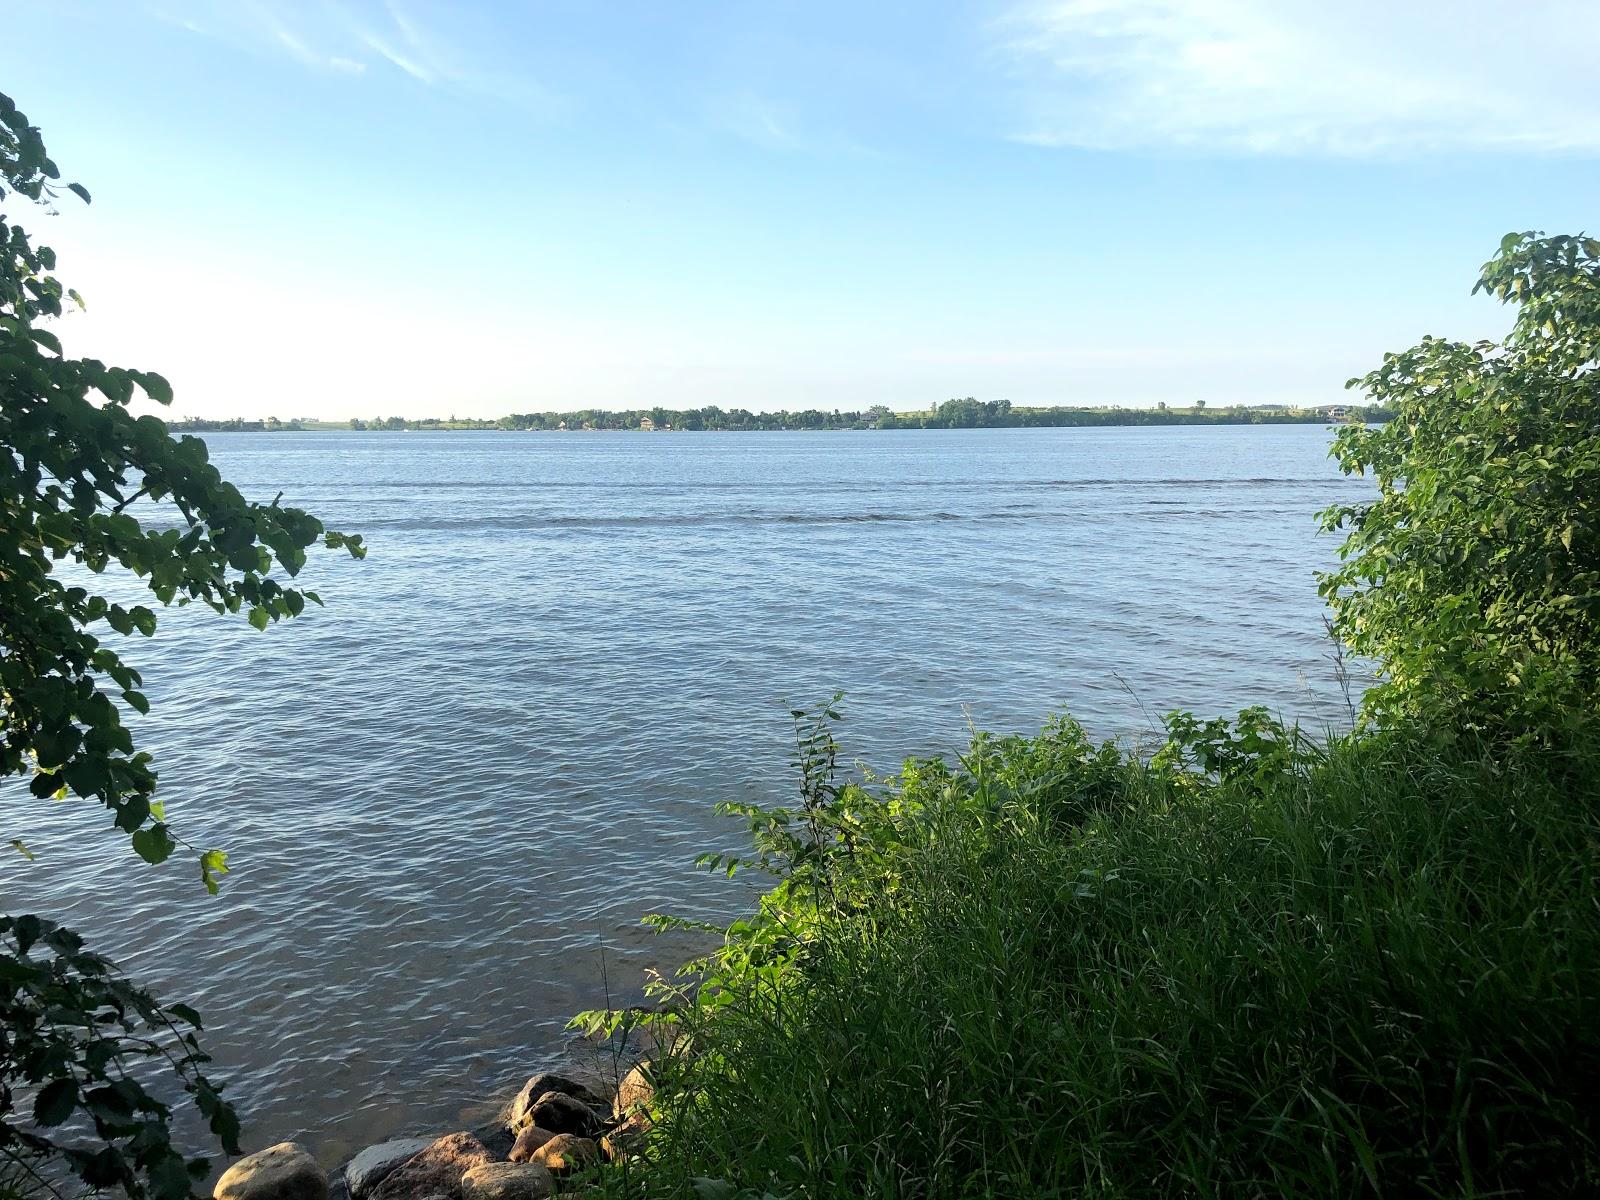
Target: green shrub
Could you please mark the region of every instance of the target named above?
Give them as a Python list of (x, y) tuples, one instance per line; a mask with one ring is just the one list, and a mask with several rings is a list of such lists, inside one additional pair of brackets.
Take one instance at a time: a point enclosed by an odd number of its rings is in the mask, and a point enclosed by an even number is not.
[(1376, 502), (1334, 508), (1322, 515), (1326, 528), (1347, 531), (1342, 565), (1321, 580), (1337, 633), (1351, 649), (1378, 662), (1383, 681), (1367, 695), (1370, 714), (1424, 713), (1444, 732), (1463, 724), (1539, 737), (1593, 709), (1600, 692), (1600, 267), (1600, 239), (1509, 234), (1476, 286), (1517, 308), (1512, 331), (1501, 345), (1428, 339), (1351, 384), (1394, 413), (1386, 426), (1344, 428), (1334, 450), (1344, 470), (1373, 475), (1380, 492)]

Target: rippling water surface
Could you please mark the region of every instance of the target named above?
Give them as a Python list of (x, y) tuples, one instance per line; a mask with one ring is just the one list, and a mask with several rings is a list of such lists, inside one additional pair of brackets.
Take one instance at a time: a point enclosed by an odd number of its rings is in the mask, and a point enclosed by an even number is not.
[(145, 980), (200, 1007), (254, 1145), (300, 1136), (329, 1161), (393, 1132), (442, 1129), (561, 1050), (566, 1016), (603, 1003), (602, 968), (617, 991), (684, 952), (638, 928), (646, 910), (725, 918), (746, 894), (689, 869), (696, 852), (737, 843), (709, 806), (721, 798), (775, 798), (789, 786), (787, 708), (845, 690), (845, 749), (875, 768), (962, 745), (967, 725), (1029, 731), (1064, 707), (1102, 734), (1138, 734), (1152, 714), (1183, 706), (1211, 714), (1261, 702), (1316, 725), (1343, 718), (1312, 574), (1331, 560), (1333, 541), (1315, 533), (1315, 511), (1366, 492), (1327, 461), (1328, 432), (1315, 426), (802, 434), (239, 434), (208, 437), (215, 461), (254, 499), (278, 493), (371, 543), (365, 563), (315, 556), (305, 575), (329, 605), (262, 634), (193, 609), (166, 613), (156, 638), (126, 643), (155, 707), (137, 732), (156, 753), (169, 814), (191, 843), (230, 849), (233, 870), (219, 899), (205, 896), (186, 861), (146, 869), (84, 804), (45, 804), (4, 783), (7, 817), (39, 853), (0, 865), (1, 909), (29, 908), (72, 922)]

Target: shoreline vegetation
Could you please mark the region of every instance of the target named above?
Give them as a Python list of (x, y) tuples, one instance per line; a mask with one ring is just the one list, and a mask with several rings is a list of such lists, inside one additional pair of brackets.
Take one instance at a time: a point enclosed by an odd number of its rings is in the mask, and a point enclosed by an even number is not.
[[(1319, 578), (1342, 679), (1346, 653), (1377, 668), (1345, 731), (1311, 738), (1256, 706), (1224, 720), (1172, 712), (1146, 744), (1096, 743), (1067, 715), (1032, 737), (975, 734), (965, 753), (853, 779), (840, 770), (840, 698), (794, 713), (797, 792), (788, 802), (720, 804), (745, 829), (747, 851), (702, 855), (705, 870), (764, 874), (769, 887), (726, 928), (657, 915), (650, 925), (705, 934), (708, 954), (644, 985), (642, 1003), (579, 1014), (572, 1026), (614, 1064), (615, 1093), (574, 1077), (534, 1076), (492, 1126), (368, 1149), (328, 1177), (313, 1153), (287, 1142), (238, 1158), (215, 1184), (214, 1200), (535, 1200), (557, 1193), (631, 1200), (728, 1200), (1578, 1196), (1600, 1195), (1600, 264), (1600, 239), (1509, 233), (1477, 285), (1516, 312), (1501, 343), (1424, 339), (1358, 381), (1388, 424), (1345, 423), (1331, 449), (1342, 470), (1372, 477), (1374, 498), (1321, 513), (1322, 529), (1345, 536), (1338, 564)], [(227, 875), (226, 855), (185, 842), (123, 715), (152, 708), (114, 638), (155, 633), (158, 613), (90, 591), (101, 571), (142, 578), (156, 607), (195, 602), (263, 630), (322, 601), (293, 583), (314, 547), (363, 558), (366, 545), (299, 508), (249, 502), (210, 465), (204, 441), (129, 410), (136, 393), (169, 406), (166, 378), (66, 356), (49, 326), (77, 296), (54, 277), (54, 254), (0, 220), (0, 619), (0, 772), (27, 777), (30, 796), (107, 812), (132, 853), (154, 866), (181, 852), (209, 892)], [(172, 1103), (186, 1099), (230, 1158), (252, 1141), (203, 1048), (201, 1014), (139, 988), (74, 932), (34, 913), (0, 913), (0, 1200), (99, 1194), (135, 1200), (191, 1200), (205, 1190), (213, 1164), (174, 1129)], [(35, 126), (0, 95), (0, 193), (45, 205), (86, 189), (62, 182)], [(143, 498), (177, 515), (175, 526), (143, 523), (124, 509)], [(362, 1104), (403, 1095), (404, 1081), (379, 1077)]]
[(490, 419), (374, 417), (337, 422), (302, 418), (186, 418), (167, 422), (169, 428), (182, 432), (280, 432), (335, 430), (372, 431), (655, 432), (848, 431), (910, 429), (1034, 428), (1193, 425), (1379, 423), (1392, 415), (1381, 405), (1328, 405), (1306, 408), (1278, 405), (1208, 407), (1204, 402), (1182, 408), (1161, 404), (1148, 408), (1101, 406), (1013, 407), (1009, 401), (980, 401), (969, 397), (945, 401), (925, 411), (894, 412), (881, 404), (862, 411), (816, 410), (761, 412), (712, 406), (689, 410), (647, 409), (525, 413)]

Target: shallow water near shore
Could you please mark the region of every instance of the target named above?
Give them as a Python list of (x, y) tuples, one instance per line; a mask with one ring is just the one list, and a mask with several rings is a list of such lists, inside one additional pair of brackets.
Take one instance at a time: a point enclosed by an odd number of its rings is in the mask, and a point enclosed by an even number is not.
[(737, 830), (710, 812), (717, 799), (774, 799), (789, 790), (790, 709), (844, 690), (843, 748), (880, 771), (911, 755), (959, 751), (969, 727), (1026, 732), (1068, 709), (1099, 735), (1140, 736), (1173, 707), (1211, 714), (1262, 703), (1315, 728), (1347, 722), (1312, 573), (1333, 561), (1335, 539), (1315, 533), (1315, 511), (1371, 492), (1328, 461), (1329, 431), (1310, 425), (858, 433), (688, 434), (305, 433), (208, 435), (215, 463), (253, 499), (284, 498), (369, 541), (366, 562), (315, 554), (302, 577), (329, 605), (262, 634), (194, 609), (163, 613), (157, 637), (124, 642), (154, 707), (134, 728), (156, 757), (172, 824), (192, 844), (231, 851), (222, 896), (207, 897), (185, 857), (148, 869), (86, 804), (36, 802), (13, 780), (0, 785), (9, 836), (25, 836), (38, 860), (0, 865), (0, 909), (37, 911), (74, 925), (146, 983), (203, 1011), (217, 1070), (244, 1113), (248, 1146), (301, 1138), (329, 1163), (394, 1133), (444, 1131), (564, 1052), (571, 1013), (629, 995), (646, 967), (671, 968), (687, 949), (639, 927), (649, 910), (722, 920), (749, 896), (744, 887), (691, 869), (696, 852), (737, 846)]

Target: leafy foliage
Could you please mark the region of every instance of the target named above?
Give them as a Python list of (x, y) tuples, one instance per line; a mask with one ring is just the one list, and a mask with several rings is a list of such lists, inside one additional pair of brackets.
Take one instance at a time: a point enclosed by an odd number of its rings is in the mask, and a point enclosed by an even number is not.
[[(205, 442), (193, 437), (172, 438), (162, 420), (129, 409), (137, 394), (163, 405), (171, 401), (171, 387), (160, 375), (64, 357), (58, 337), (38, 323), (62, 314), (63, 299), (78, 300), (52, 274), (56, 257), (0, 212), (0, 774), (32, 773), (31, 791), (39, 797), (75, 795), (105, 804), (142, 858), (159, 863), (176, 845), (154, 795), (157, 778), (148, 755), (135, 750), (114, 696), (134, 711), (148, 711), (138, 676), (104, 640), (104, 633), (151, 635), (157, 615), (145, 604), (127, 607), (58, 577), (56, 567), (65, 559), (99, 574), (114, 564), (143, 579), (159, 604), (203, 602), (220, 613), (246, 613), (254, 628), (299, 614), (318, 595), (286, 586), (272, 575), (275, 566), (291, 577), (298, 573), (313, 542), (363, 555), (360, 538), (325, 529), (315, 517), (297, 508), (248, 501), (209, 462)], [(0, 95), (0, 192), (43, 202), (57, 196), (58, 169), (46, 155), (39, 135), (9, 99)], [(201, 878), (213, 891), (223, 860), (214, 851), (198, 856)], [(146, 523), (128, 509), (142, 500), (152, 523), (160, 515), (167, 525)]]
[(1323, 514), (1325, 528), (1348, 531), (1341, 566), (1321, 579), (1337, 633), (1355, 652), (1377, 660), (1385, 680), (1368, 694), (1369, 712), (1418, 712), (1446, 730), (1460, 721), (1532, 731), (1559, 728), (1594, 703), (1600, 688), (1600, 335), (1600, 239), (1508, 234), (1476, 286), (1517, 309), (1513, 329), (1503, 343), (1468, 344), (1429, 337), (1352, 384), (1396, 413), (1382, 428), (1349, 427), (1339, 433), (1334, 452), (1345, 471), (1373, 475), (1380, 494), (1372, 503), (1337, 507)]
[[(66, 356), (57, 335), (44, 325), (81, 299), (54, 277), (55, 257), (0, 208), (0, 775), (28, 775), (34, 797), (77, 797), (104, 805), (139, 856), (154, 864), (169, 857), (178, 843), (155, 796), (157, 773), (122, 722), (122, 708), (148, 712), (140, 677), (107, 642), (107, 634), (151, 636), (158, 620), (151, 606), (119, 604), (80, 582), (116, 568), (142, 579), (158, 605), (204, 603), (219, 613), (244, 614), (255, 629), (299, 614), (319, 596), (287, 585), (274, 575), (296, 576), (315, 542), (362, 557), (362, 539), (333, 531), (299, 508), (247, 501), (209, 462), (205, 444), (195, 437), (174, 438), (161, 419), (132, 411), (137, 399), (167, 405), (172, 389), (161, 375)], [(197, 1044), (198, 1016), (183, 1004), (163, 1005), (121, 977), (107, 960), (85, 950), (79, 936), (33, 915), (0, 917), (0, 1164), (36, 1183), (53, 1187), (62, 1162), (91, 1188), (177, 1200), (207, 1173), (205, 1159), (186, 1159), (171, 1145), (168, 1108), (135, 1077), (138, 1060), (156, 1058), (172, 1069), (228, 1152), (237, 1153), (238, 1118), (200, 1068), (207, 1060)], [(48, 207), (66, 191), (89, 201), (79, 184), (63, 184), (38, 132), (8, 98), (0, 94), (0, 204), (18, 198)], [(196, 851), (200, 879), (214, 893), (227, 864), (220, 850)], [(31, 859), (25, 840), (13, 834), (10, 845)]]
[[(186, 1159), (171, 1143), (168, 1108), (142, 1084), (131, 1067), (142, 1059), (160, 1059), (176, 1073), (228, 1153), (239, 1153), (237, 1114), (201, 1069), (209, 1060), (198, 1045), (199, 1015), (183, 1004), (164, 1005), (120, 976), (107, 960), (84, 949), (77, 934), (32, 915), (0, 916), (0, 1163), (48, 1190), (58, 1190), (54, 1161), (62, 1159), (85, 1185), (98, 1191), (119, 1188), (131, 1197), (184, 1200), (209, 1169), (206, 1158)], [(17, 1111), (31, 1096), (30, 1122)]]

